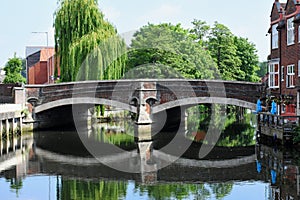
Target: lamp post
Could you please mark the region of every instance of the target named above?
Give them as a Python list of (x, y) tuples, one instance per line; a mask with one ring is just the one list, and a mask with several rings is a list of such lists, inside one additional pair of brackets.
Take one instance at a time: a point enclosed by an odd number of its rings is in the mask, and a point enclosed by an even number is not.
[(48, 46), (48, 32), (33, 32), (31, 33), (40, 34), (46, 34), (47, 42), (47, 48)]

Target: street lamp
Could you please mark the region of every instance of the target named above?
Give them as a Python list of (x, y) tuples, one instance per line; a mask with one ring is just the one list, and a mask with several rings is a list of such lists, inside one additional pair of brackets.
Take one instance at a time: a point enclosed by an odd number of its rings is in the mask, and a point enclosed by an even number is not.
[(31, 33), (40, 34), (46, 34), (47, 42), (47, 48), (48, 46), (48, 32), (33, 32)]

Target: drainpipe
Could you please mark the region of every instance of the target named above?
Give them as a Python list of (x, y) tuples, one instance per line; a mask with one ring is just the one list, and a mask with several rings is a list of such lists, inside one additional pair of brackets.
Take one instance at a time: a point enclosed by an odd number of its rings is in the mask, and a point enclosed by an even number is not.
[[(282, 41), (281, 43), (282, 37), (282, 29), (285, 28), (285, 23), (283, 13), (283, 9), (281, 6), (280, 11), (280, 20), (278, 24), (277, 30), (279, 35), (279, 39), (278, 43), (279, 47), (279, 95), (281, 101), (282, 99), (282, 67)], [(279, 115), (283, 114), (282, 113), (282, 103), (280, 103), (279, 110)]]
[[(300, 96), (299, 85), (300, 80), (298, 76), (299, 75), (296, 75), (297, 83), (296, 88), (297, 86), (297, 94), (296, 99), (297, 97), (296, 104), (296, 115), (299, 115), (300, 113), (299, 114), (300, 101), (299, 103), (300, 99), (299, 101)], [(296, 13), (295, 19), (297, 22), (298, 24), (300, 21), (300, 0), (297, 0), (296, 3), (297, 15)], [(299, 117), (298, 124), (300, 124), (300, 119)], [(298, 41), (300, 41), (300, 38), (298, 38)], [(298, 65), (300, 64), (298, 61)], [(298, 70), (298, 74), (300, 74), (299, 72)], [(298, 68), (299, 70), (299, 65)], [(297, 27), (299, 28), (299, 26)], [(299, 31), (300, 31), (300, 30), (297, 30)]]
[[(282, 33), (281, 35), (281, 30), (280, 21), (277, 28), (277, 29), (279, 37), (278, 36), (279, 40), (278, 41), (279, 45), (278, 43), (279, 49), (278, 47), (279, 55), (279, 75), (278, 77), (279, 81), (278, 79), (279, 84), (278, 82), (279, 86), (279, 97), (281, 100), (282, 88), (282, 66), (281, 68), (282, 64), (281, 57), (282, 56), (281, 51), (282, 53), (281, 48), (281, 39)], [(281, 115), (281, 108), (282, 110), (281, 106), (282, 106), (280, 102), (279, 111), (279, 115)]]

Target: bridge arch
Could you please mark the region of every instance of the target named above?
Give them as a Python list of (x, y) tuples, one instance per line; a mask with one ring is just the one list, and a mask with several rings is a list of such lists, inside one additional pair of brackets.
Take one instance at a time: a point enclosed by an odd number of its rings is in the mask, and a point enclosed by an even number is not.
[(155, 114), (163, 111), (169, 109), (182, 106), (192, 106), (200, 104), (220, 104), (233, 105), (246, 108), (253, 110), (255, 110), (256, 106), (256, 104), (242, 100), (232, 98), (216, 97), (190, 97), (192, 98), (188, 98), (180, 99), (162, 104), (156, 106), (152, 108), (152, 114)]
[(55, 108), (57, 107), (69, 105), (85, 104), (96, 105), (107, 105), (116, 107), (124, 109), (134, 113), (137, 113), (137, 111), (136, 107), (131, 105), (114, 100), (111, 100), (102, 98), (82, 97), (77, 97), (72, 98), (60, 99), (58, 100), (49, 102), (35, 107), (35, 113), (38, 113)]

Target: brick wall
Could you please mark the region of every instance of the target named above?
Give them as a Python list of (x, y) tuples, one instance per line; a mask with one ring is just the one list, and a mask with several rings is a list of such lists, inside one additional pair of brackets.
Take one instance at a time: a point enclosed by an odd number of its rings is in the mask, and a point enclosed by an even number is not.
[(19, 87), (22, 85), (20, 84), (0, 84), (0, 103), (14, 103), (14, 99), (13, 96), (14, 98), (13, 89), (15, 87)]
[[(295, 36), (294, 44), (287, 45), (287, 20), (294, 17), (298, 14), (297, 7), (294, 3), (294, 1), (286, 1), (287, 5), (278, 4), (275, 0), (273, 7), (270, 18), (271, 23), (270, 30), (271, 45), (270, 46), (270, 56), (268, 57), (269, 61), (276, 59), (280, 60), (280, 69), (279, 76), (283, 79), (279, 81), (280, 89), (269, 89), (269, 94), (279, 97), (288, 95), (294, 97), (291, 101), (292, 104), (296, 104), (297, 98), (297, 88), (293, 87), (291, 88), (287, 87), (287, 65), (294, 65), (294, 73), (295, 71), (294, 80), (294, 86), (298, 81), (298, 62), (300, 59), (300, 45), (298, 35), (298, 30), (300, 23), (296, 21), (294, 23), (294, 38)], [(272, 49), (272, 24), (279, 24), (278, 29), (278, 38), (279, 40), (277, 49)], [(283, 72), (284, 73), (280, 73), (282, 69), (282, 65), (284, 67)]]

